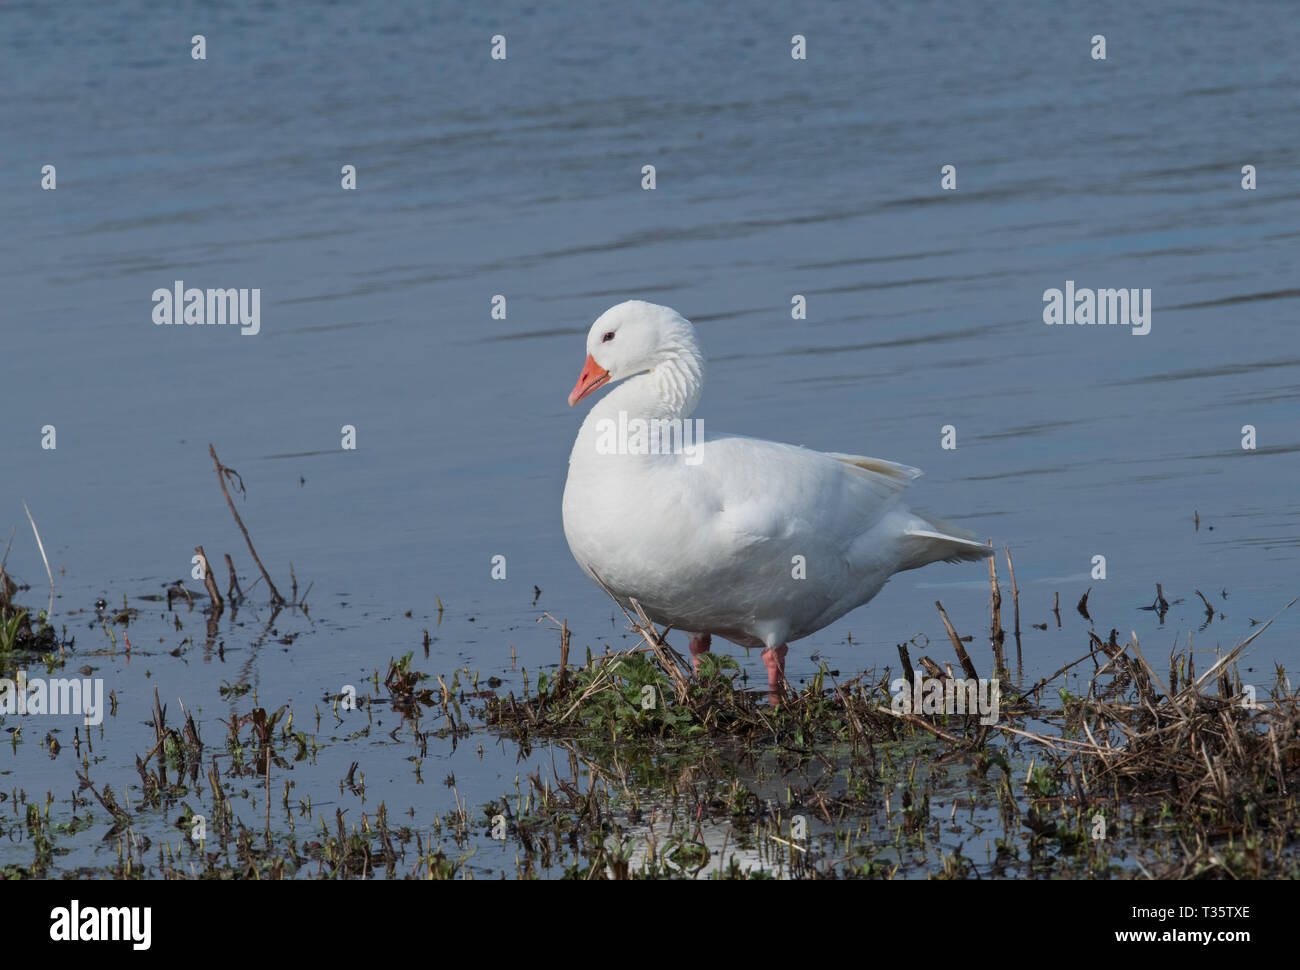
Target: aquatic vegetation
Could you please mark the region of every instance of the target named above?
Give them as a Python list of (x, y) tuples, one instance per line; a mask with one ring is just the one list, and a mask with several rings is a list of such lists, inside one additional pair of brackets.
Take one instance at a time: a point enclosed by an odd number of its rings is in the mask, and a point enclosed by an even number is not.
[[(323, 695), (314, 710), (262, 700), (263, 686), (243, 676), (211, 686), (227, 711), (203, 716), (154, 692), (133, 777), (116, 776), (93, 751), (104, 743), (104, 726), (36, 736), (23, 720), (10, 723), (13, 752), (36, 740), (51, 759), (75, 758), (76, 792), (36, 796), (19, 785), (0, 793), (0, 836), (10, 846), (5, 878), (93, 875), (117, 878), (572, 878), (579, 879), (918, 878), (1236, 878), (1298, 875), (1295, 786), (1300, 783), (1300, 698), (1279, 667), (1265, 690), (1242, 682), (1238, 663), (1270, 623), (1208, 663), (1189, 650), (1174, 650), (1157, 671), (1139, 641), (1084, 631), (1081, 656), (1033, 683), (1012, 679), (1003, 650), (1023, 637), (1001, 630), (1000, 598), (991, 598), (991, 669), (1001, 670), (995, 717), (986, 706), (952, 708), (990, 660), (938, 605), (954, 660), (930, 655), (923, 639), (898, 646), (898, 665), (846, 676), (824, 663), (769, 705), (767, 684), (750, 684), (743, 666), (722, 651), (705, 655), (697, 672), (644, 616), (627, 616), (633, 644), (570, 662), (572, 633), (559, 621), (558, 663), (531, 670), (424, 672), (408, 650), (343, 692)], [(454, 773), (427, 779), (428, 767), (473, 744), (495, 746), (519, 765), (512, 789), (468, 796)], [(449, 808), (394, 811), (394, 764), (417, 786), (444, 782)], [(4, 616), (5, 631), (22, 628), (25, 610)], [(183, 596), (169, 598), (181, 609), (197, 607)], [(103, 652), (120, 649), (107, 635)]]

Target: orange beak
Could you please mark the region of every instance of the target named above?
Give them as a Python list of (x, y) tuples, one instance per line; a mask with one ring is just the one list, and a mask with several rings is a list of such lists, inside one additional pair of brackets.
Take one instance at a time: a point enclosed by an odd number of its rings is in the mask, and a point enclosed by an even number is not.
[(611, 379), (609, 373), (596, 362), (592, 356), (588, 354), (583, 368), (575, 385), (568, 397), (568, 405), (572, 406)]

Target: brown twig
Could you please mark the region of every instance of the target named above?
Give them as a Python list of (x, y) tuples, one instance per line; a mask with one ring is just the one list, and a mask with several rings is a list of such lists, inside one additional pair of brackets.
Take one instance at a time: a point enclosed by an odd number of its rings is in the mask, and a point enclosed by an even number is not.
[(915, 683), (914, 669), (912, 665), (909, 653), (905, 644), (898, 644), (897, 647), (902, 665), (905, 678), (909, 684)]
[(992, 548), (992, 542), (991, 538), (987, 541), (991, 551), (988, 560), (991, 594), (991, 639), (995, 660), (995, 670), (1001, 672), (1004, 668), (1002, 649), (1005, 636), (1005, 632), (1002, 627), (1000, 614), (1001, 604), (1001, 594), (996, 571), (996, 558)]
[(656, 630), (654, 624), (647, 615), (639, 601), (630, 597), (629, 599), (641, 622), (633, 624), (635, 629), (652, 648), (661, 665), (673, 681), (678, 702), (684, 702), (689, 693), (689, 683), (683, 670), (681, 659)]
[(38, 529), (26, 502), (24, 502), (24, 508), (34, 533), (49, 580), (50, 586), (49, 606), (46, 614), (47, 622), (52, 622), (54, 590), (54, 583), (50, 567)]
[(228, 568), (229, 578), (228, 596), (231, 600), (232, 604), (236, 601), (236, 597), (243, 599), (243, 593), (238, 582), (234, 565), (229, 553), (224, 554), (225, 562)]
[(634, 598), (628, 598), (637, 614), (637, 619), (634, 619), (608, 585), (598, 575), (593, 574), (594, 579), (619, 607), (631, 625), (634, 632), (639, 633), (650, 647), (663, 668), (673, 682), (678, 702), (684, 701), (689, 693), (689, 683), (683, 670), (685, 661), (664, 640), (667, 628), (662, 636), (656, 631), (654, 622), (649, 619), (640, 603)]
[(935, 604), (937, 608), (961, 665), (968, 678), (975, 680), (979, 679), (976, 669), (955, 630), (945, 610), (940, 601), (936, 600)]
[(566, 675), (570, 645), (571, 633), (567, 627), (567, 620), (558, 620), (548, 612), (537, 620), (548, 619), (554, 624), (554, 628), (559, 630), (561, 635), (560, 654), (560, 662), (556, 677), (556, 684), (562, 683)]
[(1014, 612), (1014, 632), (1018, 651), (1020, 650), (1021, 642), (1020, 617), (1018, 594), (1018, 590), (1010, 548), (1009, 546), (1004, 549), (1011, 582)]
[(230, 496), (226, 483), (228, 477), (232, 482), (238, 477), (240, 493), (244, 492), (242, 477), (235, 471), (222, 464), (216, 454), (214, 448), (210, 443), (209, 450), (216, 467), (219, 483), (231, 511), (245, 539), (251, 554), (267, 583), (275, 604), (285, 604), (285, 600), (279, 593), (263, 564), (257, 554), (247, 530), (244, 525)]
[(877, 706), (877, 711), (908, 722), (924, 729), (945, 741), (956, 746), (965, 746), (965, 742), (954, 735), (941, 729), (930, 723), (923, 718), (911, 713), (897, 712), (886, 706)]
[(208, 558), (202, 545), (197, 545), (195, 550), (200, 559), (200, 564), (203, 571), (203, 580), (212, 604), (214, 615), (220, 615), (224, 608), (224, 602), (215, 582)]
[(925, 655), (923, 655), (919, 658), (919, 662), (926, 671), (929, 677), (942, 680), (947, 678), (946, 672), (932, 659)]

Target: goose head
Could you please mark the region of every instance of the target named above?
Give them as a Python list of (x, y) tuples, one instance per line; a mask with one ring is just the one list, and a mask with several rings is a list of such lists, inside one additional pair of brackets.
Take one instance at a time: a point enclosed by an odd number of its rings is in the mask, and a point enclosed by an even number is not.
[(587, 336), (585, 364), (568, 399), (570, 407), (600, 387), (642, 374), (650, 374), (661, 397), (681, 407), (692, 407), (698, 397), (703, 378), (703, 359), (691, 323), (671, 308), (633, 299), (617, 305), (604, 312), (592, 325)]

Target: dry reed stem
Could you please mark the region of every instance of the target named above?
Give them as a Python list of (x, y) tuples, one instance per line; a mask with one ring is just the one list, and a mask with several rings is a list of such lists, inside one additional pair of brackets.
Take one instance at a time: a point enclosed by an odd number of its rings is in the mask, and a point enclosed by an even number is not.
[(898, 644), (897, 647), (903, 669), (903, 672), (908, 683), (914, 683), (914, 671), (908, 651), (905, 644)]
[(1016, 638), (1018, 652), (1020, 649), (1020, 641), (1021, 635), (1018, 590), (1010, 548), (1009, 546), (1004, 548), (1012, 590), (1014, 614), (1014, 634)]
[(936, 600), (935, 603), (951, 642), (963, 669), (968, 678), (975, 680), (979, 679), (975, 666), (964, 647), (940, 601)]
[(232, 603), (232, 611), (236, 602), (236, 598), (243, 599), (243, 593), (238, 582), (234, 565), (230, 556), (227, 552), (224, 557), (229, 573), (229, 577), (228, 596)]
[(1002, 626), (1000, 613), (1001, 607), (1001, 595), (997, 577), (995, 552), (992, 547), (992, 541), (991, 536), (988, 541), (990, 553), (987, 559), (990, 579), (991, 611), (990, 637), (995, 659), (995, 669), (1000, 674), (1004, 668), (1002, 649), (1005, 634)]
[(910, 713), (897, 712), (888, 707), (881, 705), (876, 705), (875, 710), (920, 727), (943, 740), (955, 746), (962, 747), (966, 746), (966, 742), (952, 734), (941, 729), (922, 718)]
[(220, 615), (224, 608), (224, 602), (216, 585), (208, 558), (201, 544), (194, 548), (199, 557), (203, 572), (203, 580), (211, 602), (214, 615)]
[(49, 603), (46, 615), (47, 622), (52, 621), (52, 611), (55, 588), (52, 573), (40, 535), (33, 517), (25, 501), (24, 509), (33, 530), (42, 558), (50, 585), (50, 592)]
[(251, 555), (258, 566), (272, 594), (274, 603), (282, 605), (286, 602), (276, 588), (267, 571), (257, 554), (247, 530), (244, 525), (230, 496), (226, 483), (226, 478), (230, 477), (232, 481), (238, 477), (240, 492), (244, 491), (241, 476), (235, 471), (222, 464), (216, 454), (214, 448), (210, 442), (209, 451), (215, 465), (220, 486), (230, 509), (246, 541)]
[(634, 598), (628, 598), (637, 614), (635, 620), (600, 576), (593, 573), (593, 578), (618, 606), (631, 625), (632, 630), (640, 635), (650, 647), (673, 683), (678, 702), (684, 702), (689, 694), (689, 683), (683, 670), (684, 661), (667, 643), (664, 639), (668, 629), (661, 635), (655, 629), (655, 624), (649, 619), (640, 603)]

